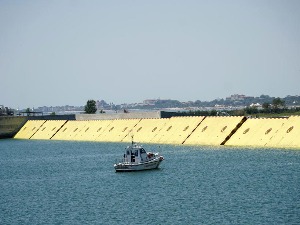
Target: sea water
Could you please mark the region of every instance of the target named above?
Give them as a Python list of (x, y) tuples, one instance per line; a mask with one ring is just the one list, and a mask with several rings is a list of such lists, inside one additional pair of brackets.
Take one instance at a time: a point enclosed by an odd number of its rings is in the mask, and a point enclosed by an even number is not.
[(146, 150), (159, 151), (165, 158), (158, 170), (124, 173), (115, 173), (113, 166), (114, 162), (122, 156), (126, 144), (119, 143), (20, 140), (0, 140), (0, 224), (144, 224), (300, 224), (300, 150), (284, 149), (259, 149), (219, 147), (196, 147), (143, 144)]

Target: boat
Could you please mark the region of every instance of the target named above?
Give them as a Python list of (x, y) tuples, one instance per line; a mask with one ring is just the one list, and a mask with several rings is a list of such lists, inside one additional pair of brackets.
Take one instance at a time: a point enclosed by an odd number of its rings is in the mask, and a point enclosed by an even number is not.
[(137, 144), (132, 141), (131, 145), (125, 148), (125, 152), (122, 159), (118, 162), (114, 164), (114, 169), (115, 167), (116, 172), (137, 171), (148, 170), (153, 169), (157, 169), (162, 161), (164, 160), (164, 157), (159, 154), (160, 153), (146, 152), (146, 151), (142, 146)]

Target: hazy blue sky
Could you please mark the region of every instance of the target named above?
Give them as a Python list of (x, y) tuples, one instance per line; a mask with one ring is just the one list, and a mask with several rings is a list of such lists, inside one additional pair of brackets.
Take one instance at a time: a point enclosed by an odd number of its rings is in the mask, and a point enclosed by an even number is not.
[(209, 100), (226, 97), (236, 93), (252, 96), (268, 95), (278, 97), (284, 97), (288, 95), (300, 95), (300, 0), (233, 0), (207, 1), (195, 0), (169, 1), (165, 0), (131, 1), (127, 0), (113, 1), (70, 1), (22, 1), (0, 0), (0, 73), (1, 83), (0, 104), (15, 108), (64, 105), (84, 105), (88, 99), (103, 99), (114, 104), (141, 102), (145, 99), (159, 98), (164, 99), (176, 99), (182, 101)]

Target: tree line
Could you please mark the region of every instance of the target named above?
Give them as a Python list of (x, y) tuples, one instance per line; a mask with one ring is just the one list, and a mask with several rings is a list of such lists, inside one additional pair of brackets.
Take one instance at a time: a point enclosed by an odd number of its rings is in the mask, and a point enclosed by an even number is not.
[[(213, 110), (193, 110), (181, 112), (180, 111), (176, 112), (172, 112), (168, 114), (175, 116), (243, 116), (259, 114), (270, 114), (289, 113), (293, 113), (300, 112), (300, 107), (292, 108), (290, 109), (286, 107), (285, 102), (285, 101), (280, 98), (275, 98), (270, 102), (264, 102), (261, 109), (256, 106), (249, 106), (243, 109), (233, 110), (226, 110), (219, 112), (221, 111)], [(88, 100), (84, 108), (86, 114), (93, 114), (97, 112), (96, 101), (94, 100)], [(102, 110), (100, 110), (100, 113), (106, 113)]]

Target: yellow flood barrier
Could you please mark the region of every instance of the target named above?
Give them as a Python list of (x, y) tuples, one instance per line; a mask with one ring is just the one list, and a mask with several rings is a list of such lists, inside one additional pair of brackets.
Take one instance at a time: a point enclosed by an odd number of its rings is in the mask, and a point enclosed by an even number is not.
[(94, 141), (101, 141), (102, 137), (101, 137), (106, 131), (110, 125), (113, 121), (114, 120), (99, 120), (97, 123), (96, 129), (97, 129), (93, 138)]
[(225, 143), (230, 137), (246, 119), (246, 118), (242, 116), (237, 116), (239, 117), (206, 117), (194, 131), (187, 139), (184, 143), (184, 144), (189, 145), (220, 145)]
[(173, 144), (182, 144), (199, 124), (200, 124), (204, 117), (198, 117), (194, 116), (196, 117), (171, 117), (167, 123), (165, 125), (151, 141), (152, 143)]
[(123, 119), (125, 120), (119, 119), (121, 120), (112, 120), (112, 124), (111, 122), (107, 127), (96, 140), (98, 141), (105, 142), (120, 142), (132, 131), (133, 127), (134, 127), (139, 123), (141, 119)]
[(54, 140), (75, 140), (76, 135), (78, 134), (81, 129), (85, 126), (86, 121), (75, 121), (71, 120), (66, 123), (65, 124), (52, 138)]
[(290, 116), (279, 131), (275, 133), (273, 138), (268, 142), (266, 146), (273, 147), (285, 147), (300, 148), (300, 116)]
[(84, 121), (84, 125), (78, 132), (74, 138), (74, 140), (83, 141), (94, 141), (101, 135), (101, 131), (104, 132), (104, 131), (109, 124), (112, 123), (112, 120), (90, 120), (88, 121)]
[(44, 123), (43, 123), (39, 130), (29, 139), (51, 139), (56, 132), (66, 123), (66, 120), (48, 120)]
[(165, 125), (169, 120), (170, 119), (142, 119), (132, 130), (122, 141), (123, 142), (131, 142), (132, 140), (132, 135), (133, 137), (133, 141), (141, 143), (151, 143), (151, 141), (159, 132)]
[(70, 121), (58, 120), (60, 121), (31, 120), (27, 121), (14, 138), (25, 139), (42, 139), (65, 140), (90, 141), (111, 142), (130, 142), (132, 135), (135, 142), (146, 143), (176, 144), (195, 145), (220, 145), (224, 144), (228, 146), (250, 146), (259, 147), (263, 146), (289, 148), (300, 148), (300, 116), (292, 116), (288, 118), (273, 118), (247, 119), (243, 117), (173, 117), (169, 119), (134, 119), (112, 120)]
[(30, 139), (39, 129), (45, 122), (45, 120), (28, 120), (25, 124), (20, 130), (14, 137), (14, 138), (19, 139)]
[(283, 126), (287, 121), (287, 119), (270, 118), (266, 118), (252, 119), (250, 118), (244, 123), (243, 124), (237, 132), (227, 141), (226, 145), (237, 146), (253, 146), (257, 147), (262, 146), (266, 146), (268, 142), (273, 139), (276, 134), (281, 130)]

